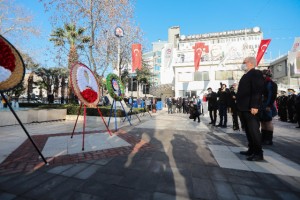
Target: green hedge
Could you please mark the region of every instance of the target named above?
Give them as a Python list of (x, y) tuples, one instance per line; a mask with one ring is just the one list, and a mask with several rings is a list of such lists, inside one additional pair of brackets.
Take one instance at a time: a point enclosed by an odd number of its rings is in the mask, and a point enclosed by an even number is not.
[[(78, 113), (79, 105), (69, 104), (48, 104), (44, 105), (41, 105), (37, 108), (44, 109), (67, 109), (67, 115), (77, 115)], [(100, 110), (103, 116), (109, 116), (110, 114), (110, 112), (111, 106), (99, 106)], [(99, 114), (97, 108), (86, 108), (87, 116), (99, 116)], [(119, 109), (118, 108), (116, 112), (118, 118), (119, 117), (124, 117), (125, 115), (124, 111)], [(139, 113), (144, 112), (144, 109), (142, 108), (134, 108), (133, 111), (133, 113)], [(82, 116), (83, 114), (83, 106), (80, 113)], [(113, 113), (114, 111), (114, 110), (112, 111)], [(114, 112), (113, 114), (114, 117)]]

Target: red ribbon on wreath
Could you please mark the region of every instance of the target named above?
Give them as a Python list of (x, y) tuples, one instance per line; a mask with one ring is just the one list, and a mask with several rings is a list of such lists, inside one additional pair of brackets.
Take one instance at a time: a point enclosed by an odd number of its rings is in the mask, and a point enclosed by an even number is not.
[(89, 88), (85, 89), (84, 91), (80, 92), (83, 98), (90, 103), (92, 103), (97, 100), (98, 95), (97, 92), (96, 92), (93, 90)]

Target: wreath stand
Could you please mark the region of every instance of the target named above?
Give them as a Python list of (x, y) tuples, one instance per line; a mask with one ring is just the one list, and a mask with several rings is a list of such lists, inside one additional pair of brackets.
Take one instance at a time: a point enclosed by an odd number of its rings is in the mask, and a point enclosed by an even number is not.
[[(72, 139), (76, 128), (76, 127), (80, 113), (82, 106), (84, 107), (84, 111), (83, 115), (84, 117), (83, 126), (82, 137), (83, 135), (82, 146), (82, 151), (84, 151), (84, 147), (85, 135), (86, 117), (86, 107), (87, 107), (86, 105), (81, 103), (79, 108), (78, 111), (76, 120), (74, 126), (71, 137)], [(104, 124), (105, 124), (106, 128), (110, 135), (111, 137), (112, 135), (111, 131), (110, 131), (108, 126), (105, 121), (99, 107), (97, 105), (97, 108), (98, 112), (102, 119)]]
[(7, 105), (15, 117), (22, 128), (26, 134), (28, 138), (35, 148), (36, 150), (39, 154), (46, 165), (48, 165), (48, 163), (43, 155), (31, 137), (21, 121), (13, 109), (3, 93), (2, 91), (1, 94), (2, 97), (5, 101)]
[[(128, 105), (132, 106), (130, 107), (130, 111), (131, 115), (129, 117), (131, 121), (131, 117), (133, 113), (132, 109), (133, 111), (133, 103), (132, 103)], [(140, 122), (141, 122), (141, 121), (137, 114), (135, 113), (134, 113), (136, 117), (137, 117)], [(123, 122), (125, 122), (126, 118), (127, 117), (124, 117)]]
[[(117, 126), (116, 111), (116, 104), (117, 100), (114, 99), (112, 105), (111, 104), (110, 114), (108, 122), (108, 126), (109, 126), (111, 117), (112, 115), (112, 110), (114, 109), (115, 124), (115, 128), (116, 132), (118, 130)], [(130, 125), (132, 125), (127, 113), (126, 112), (121, 101), (119, 101), (121, 105), (127, 119)]]

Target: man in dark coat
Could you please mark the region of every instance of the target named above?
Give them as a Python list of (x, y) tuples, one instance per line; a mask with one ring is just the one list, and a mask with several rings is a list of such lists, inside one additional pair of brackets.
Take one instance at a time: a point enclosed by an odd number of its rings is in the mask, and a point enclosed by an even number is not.
[(278, 114), (278, 117), (279, 115), (281, 121), (286, 122), (287, 122), (287, 101), (288, 99), (286, 95), (285, 96), (286, 92), (285, 91), (281, 91), (281, 95), (277, 98)]
[(231, 109), (233, 122), (233, 130), (239, 130), (238, 113), (236, 102), (236, 94), (234, 86), (231, 86), (230, 88), (229, 103), (228, 103)]
[(219, 88), (219, 90), (217, 94), (218, 100), (218, 104), (220, 120), (219, 124), (216, 126), (220, 127), (225, 128), (227, 127), (227, 112), (228, 106), (229, 94), (230, 92), (226, 85), (221, 83), (221, 88)]
[(208, 102), (208, 108), (209, 114), (211, 121), (209, 124), (212, 124), (214, 127), (216, 122), (217, 116), (217, 111), (218, 107), (217, 100), (217, 94), (211, 90), (213, 89), (211, 88), (209, 88), (207, 89), (208, 93), (206, 97), (206, 99)]
[(252, 161), (259, 161), (263, 160), (263, 154), (261, 142), (260, 125), (258, 113), (258, 109), (261, 104), (262, 92), (264, 84), (264, 80), (263, 75), (261, 71), (255, 69), (256, 65), (256, 58), (252, 57), (248, 57), (244, 59), (243, 64), (241, 68), (246, 72), (240, 80), (237, 93), (237, 107), (241, 113), (241, 120), (243, 121), (245, 126), (245, 130), (248, 142), (248, 151), (241, 151), (240, 154), (248, 156), (247, 160)]
[(295, 103), (296, 101), (297, 95), (295, 95), (295, 90), (293, 89), (288, 89), (288, 97), (287, 102), (288, 118), (290, 123), (295, 123), (296, 121), (294, 120), (294, 116), (296, 113)]
[(298, 126), (295, 128), (300, 128), (300, 92), (299, 92), (296, 98), (296, 100), (295, 104), (297, 117)]

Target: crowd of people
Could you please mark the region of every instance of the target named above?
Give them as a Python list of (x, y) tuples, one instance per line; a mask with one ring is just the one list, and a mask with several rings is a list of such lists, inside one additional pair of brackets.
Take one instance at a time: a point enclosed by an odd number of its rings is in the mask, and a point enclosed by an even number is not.
[(284, 122), (294, 123), (298, 123), (298, 126), (295, 128), (300, 128), (300, 93), (296, 94), (294, 89), (288, 89), (288, 91), (287, 95), (285, 91), (281, 91), (281, 95), (276, 98), (276, 102), (278, 110), (278, 115), (280, 120)]
[[(299, 124), (296, 128), (300, 128), (300, 93), (296, 94), (294, 89), (288, 89), (288, 96), (283, 90), (278, 96), (278, 86), (272, 79), (272, 75), (269, 69), (261, 71), (256, 69), (256, 58), (252, 57), (245, 58), (241, 68), (245, 73), (240, 80), (238, 87), (234, 84), (227, 88), (226, 84), (220, 82), (220, 88), (216, 92), (211, 88), (207, 88), (207, 93), (203, 99), (208, 102), (208, 109), (210, 120), (210, 125), (222, 128), (227, 128), (228, 119), (227, 115), (229, 111), (232, 115), (232, 126), (234, 130), (240, 130), (240, 124), (243, 131), (245, 131), (248, 142), (248, 150), (239, 153), (246, 156), (248, 161), (259, 161), (263, 160), (263, 154), (262, 145), (273, 145), (273, 135), (274, 127), (272, 121), (274, 117), (278, 115), (281, 121)], [(170, 97), (165, 99), (165, 104), (167, 105), (169, 114), (176, 113), (183, 113), (190, 114), (189, 118), (200, 121), (200, 116), (203, 112), (202, 101), (200, 97), (184, 98), (174, 98)], [(219, 116), (219, 123), (217, 123), (217, 112)]]

